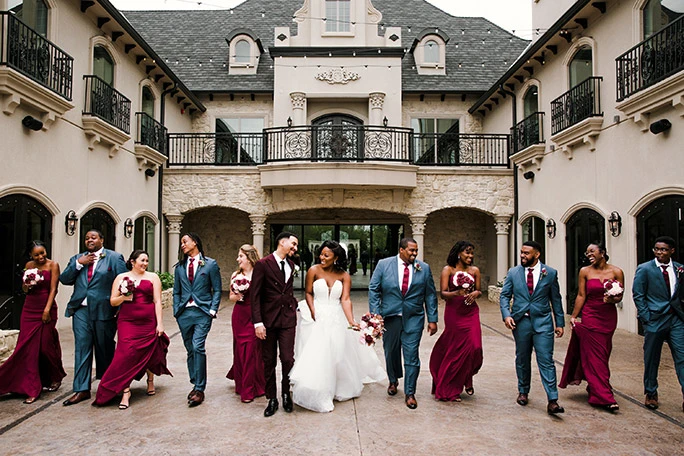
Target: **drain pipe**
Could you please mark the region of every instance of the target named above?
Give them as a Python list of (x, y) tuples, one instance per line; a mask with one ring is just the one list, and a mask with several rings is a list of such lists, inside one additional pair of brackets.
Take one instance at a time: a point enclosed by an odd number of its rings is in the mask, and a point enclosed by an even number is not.
[[(513, 166), (514, 190), (514, 213), (512, 222), (513, 230), (513, 256), (514, 260), (512, 264), (517, 265), (519, 257), (516, 253), (518, 252), (518, 218), (519, 214), (518, 181), (518, 167), (514, 162)], [(515, 138), (516, 132), (515, 128), (517, 124), (517, 102), (515, 93), (504, 88), (503, 84), (500, 84), (499, 89), (500, 92), (505, 95), (510, 95), (512, 99), (512, 126), (513, 124), (511, 139), (511, 148), (515, 147)]]
[[(164, 233), (165, 233), (163, 216), (162, 211), (163, 172), (164, 166), (162, 164), (158, 169), (158, 199), (157, 216), (160, 224), (159, 235), (159, 261), (160, 259), (159, 272), (163, 271), (163, 265), (168, 264), (164, 260)], [(165, 99), (166, 95), (177, 89), (177, 83), (174, 82), (173, 86), (162, 92), (160, 103), (160, 123), (165, 126), (165, 110), (166, 104)], [(168, 159), (168, 133), (165, 143), (165, 152)]]

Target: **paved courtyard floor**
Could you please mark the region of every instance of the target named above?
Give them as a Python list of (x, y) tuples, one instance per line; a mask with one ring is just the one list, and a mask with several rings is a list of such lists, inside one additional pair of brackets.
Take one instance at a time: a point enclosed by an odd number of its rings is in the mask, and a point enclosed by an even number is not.
[[(430, 395), (429, 355), (438, 335), (424, 338), (421, 347), (422, 368), (417, 391), (418, 409), (411, 411), (404, 405), (402, 392), (393, 398), (386, 395), (386, 384), (366, 385), (361, 398), (337, 404), (333, 413), (320, 414), (297, 408), (291, 415), (280, 410), (271, 418), (262, 417), (267, 400), (261, 397), (250, 404), (242, 404), (234, 391), (233, 383), (225, 378), (232, 359), (231, 307), (226, 300), (207, 342), (209, 377), (205, 403), (190, 410), (185, 401), (191, 386), (188, 381), (184, 348), (170, 309), (164, 312), (165, 326), (172, 340), (168, 360), (173, 376), (156, 379), (157, 396), (146, 397), (144, 380), (133, 384), (131, 408), (122, 412), (114, 405), (103, 408), (91, 407), (88, 402), (65, 408), (60, 403), (70, 395), (73, 366), (73, 338), (70, 328), (61, 329), (65, 368), (69, 374), (59, 392), (44, 394), (35, 404), (25, 406), (19, 398), (0, 399), (0, 454), (98, 455), (102, 454), (153, 455), (232, 455), (453, 455), (458, 454), (667, 455), (684, 454), (684, 417), (681, 393), (669, 351), (665, 346), (660, 372), (660, 408), (656, 413), (642, 407), (642, 337), (620, 330), (616, 331), (611, 362), (612, 380), (621, 409), (617, 415), (587, 405), (584, 385), (560, 391), (560, 401), (567, 413), (556, 418), (546, 414), (546, 399), (535, 368), (529, 406), (517, 406), (513, 340), (501, 321), (497, 306), (480, 299), (484, 349), (484, 366), (475, 379), (475, 395), (457, 403), (436, 402)], [(568, 333), (555, 345), (559, 376), (569, 337)], [(367, 294), (354, 292), (353, 299), (357, 316), (366, 310)], [(382, 356), (380, 343), (375, 350)]]

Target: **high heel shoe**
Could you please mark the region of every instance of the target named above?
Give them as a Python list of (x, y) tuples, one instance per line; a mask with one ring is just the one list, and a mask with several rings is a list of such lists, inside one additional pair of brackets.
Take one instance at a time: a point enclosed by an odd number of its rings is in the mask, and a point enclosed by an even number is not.
[(154, 385), (154, 381), (149, 379), (147, 381), (147, 393), (146, 391), (147, 396), (153, 396), (157, 393), (156, 392)]
[(61, 382), (54, 382), (48, 387), (43, 387), (43, 391), (50, 392), (54, 392), (58, 390), (61, 386)]
[(28, 397), (22, 402), (25, 404), (30, 404), (34, 403), (37, 399), (37, 397)]
[(474, 393), (474, 388), (472, 387), (468, 388), (465, 388), (465, 392), (470, 396), (472, 396)]
[(129, 403), (131, 395), (131, 391), (130, 388), (126, 388), (123, 392), (121, 403), (118, 406), (120, 410), (124, 410), (129, 408)]

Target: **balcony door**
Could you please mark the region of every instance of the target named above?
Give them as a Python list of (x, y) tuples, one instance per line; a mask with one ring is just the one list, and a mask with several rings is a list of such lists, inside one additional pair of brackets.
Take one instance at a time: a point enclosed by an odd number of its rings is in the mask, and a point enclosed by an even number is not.
[(570, 88), (573, 88), (592, 76), (593, 77), (592, 50), (589, 46), (584, 46), (577, 51), (569, 65), (569, 82)]
[(13, 12), (17, 18), (21, 20), (38, 33), (44, 37), (47, 37), (48, 11), (48, 7), (44, 0), (10, 0), (8, 7), (9, 11)]
[(567, 300), (567, 313), (571, 314), (574, 308), (574, 302), (577, 295), (578, 285), (578, 274), (580, 269), (589, 264), (584, 254), (586, 250), (587, 245), (594, 242), (600, 242), (605, 244), (605, 220), (600, 214), (591, 209), (580, 209), (570, 218), (566, 224), (566, 256), (567, 292), (566, 296)]
[(18, 194), (0, 198), (0, 236), (4, 241), (0, 246), (0, 329), (19, 329), (20, 317), (25, 295), (21, 288), (21, 281), (24, 267), (28, 259), (26, 248), (31, 240), (42, 240), (46, 246), (48, 255), (52, 255), (51, 248), (52, 228), (52, 215), (42, 204), (30, 197)]
[(335, 114), (319, 117), (312, 122), (313, 136), (313, 158), (323, 160), (352, 160), (363, 159), (363, 122), (359, 119), (353, 116), (341, 114)]

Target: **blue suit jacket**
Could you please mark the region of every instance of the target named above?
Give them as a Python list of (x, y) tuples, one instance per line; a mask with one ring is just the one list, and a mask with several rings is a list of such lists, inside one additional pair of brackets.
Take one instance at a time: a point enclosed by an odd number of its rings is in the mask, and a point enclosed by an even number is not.
[[(669, 314), (670, 306), (676, 310), (680, 318), (684, 318), (681, 314), (681, 307), (678, 296), (679, 282), (678, 277), (670, 277), (670, 280), (675, 282), (675, 290), (672, 296), (667, 288), (662, 271), (656, 264), (654, 260), (638, 265), (632, 288), (633, 300), (637, 309), (638, 317), (642, 322), (645, 329), (658, 330), (665, 322), (669, 321)], [(677, 276), (677, 269), (683, 265), (673, 261), (674, 271)]]
[(186, 261), (179, 262), (175, 267), (174, 276), (173, 307), (175, 317), (177, 317), (182, 313), (191, 298), (200, 309), (211, 316), (210, 310), (217, 312), (220, 304), (222, 285), (219, 266), (215, 260), (204, 256), (200, 256), (200, 263), (195, 270), (193, 283), (191, 284), (188, 278), (187, 273)]
[[(517, 322), (523, 317), (525, 313), (529, 313), (533, 327), (535, 331), (542, 331), (553, 327), (552, 311), (555, 318), (556, 327), (564, 327), (565, 323), (558, 279), (556, 270), (541, 263), (541, 271), (546, 270), (546, 274), (541, 273), (537, 284), (531, 296), (527, 287), (527, 282), (525, 268), (519, 265), (510, 269), (506, 277), (500, 296), (500, 308), (503, 319), (511, 317)], [(509, 303), (513, 296), (513, 306)]]
[(104, 248), (103, 252), (104, 256), (99, 259), (93, 273), (92, 279), (88, 283), (87, 276), (88, 265), (77, 271), (76, 264), (78, 259), (87, 253), (80, 253), (71, 257), (67, 266), (61, 274), (59, 279), (62, 284), (74, 286), (71, 298), (67, 305), (65, 315), (70, 318), (80, 306), (86, 297), (90, 320), (109, 320), (115, 317), (117, 309), (110, 305), (110, 297), (112, 285), (116, 276), (127, 271), (126, 265), (122, 254)]
[(379, 261), (372, 275), (369, 287), (369, 304), (370, 312), (379, 314), (384, 317), (402, 314), (403, 318), (404, 330), (408, 332), (417, 331), (422, 331), (426, 311), (428, 322), (438, 322), (437, 294), (429, 265), (416, 259), (414, 264), (418, 264), (422, 270), (414, 268), (412, 280), (406, 295), (402, 297), (398, 275), (398, 258), (394, 256)]

